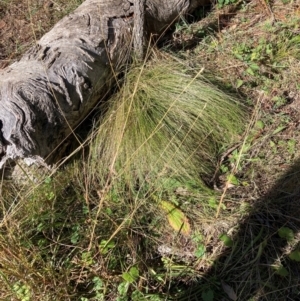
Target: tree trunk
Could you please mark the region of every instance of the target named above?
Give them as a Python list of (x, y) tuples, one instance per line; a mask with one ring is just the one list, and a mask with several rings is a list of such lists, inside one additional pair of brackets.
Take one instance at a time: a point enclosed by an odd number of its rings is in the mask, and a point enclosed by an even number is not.
[[(134, 22), (134, 0), (87, 0), (79, 8), (56, 24), (52, 30), (45, 35), (23, 56), (21, 60), (0, 71), (0, 169), (6, 162), (20, 158), (24, 159), (27, 163), (39, 161), (43, 162), (61, 142), (65, 139), (94, 106), (100, 98), (106, 94), (109, 88), (108, 81), (112, 74), (112, 70), (118, 70), (128, 59), (131, 53), (132, 37)], [(145, 35), (159, 34), (181, 14), (185, 13), (201, 4), (202, 0), (145, 0)]]

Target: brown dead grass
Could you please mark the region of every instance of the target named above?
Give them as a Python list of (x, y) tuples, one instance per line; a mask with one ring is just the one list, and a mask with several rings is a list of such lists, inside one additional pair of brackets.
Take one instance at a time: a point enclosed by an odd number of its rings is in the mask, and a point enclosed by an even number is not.
[(59, 20), (66, 14), (73, 10), (83, 2), (82, 0), (72, 0), (68, 1), (60, 0), (55, 1), (47, 0), (43, 1), (37, 0), (25, 0), (21, 1), (17, 0), (7, 0), (5, 1), (0, 1), (0, 68), (4, 68), (16, 60), (43, 35)]

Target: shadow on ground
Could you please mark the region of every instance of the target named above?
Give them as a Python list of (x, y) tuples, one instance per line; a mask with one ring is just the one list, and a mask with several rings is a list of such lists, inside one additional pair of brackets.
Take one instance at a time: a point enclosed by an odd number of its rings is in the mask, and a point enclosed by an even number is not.
[(233, 247), (226, 249), (222, 255), (214, 262), (212, 268), (187, 289), (182, 297), (178, 297), (178, 300), (255, 300), (282, 300), (300, 300), (300, 233), (300, 178), (300, 159), (293, 164), (266, 194), (253, 202), (251, 213), (237, 226), (238, 231), (233, 238)]

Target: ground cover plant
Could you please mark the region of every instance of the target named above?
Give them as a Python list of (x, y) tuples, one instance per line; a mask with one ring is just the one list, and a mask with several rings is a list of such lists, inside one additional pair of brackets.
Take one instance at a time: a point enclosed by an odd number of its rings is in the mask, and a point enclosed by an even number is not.
[[(70, 154), (67, 162), (43, 175), (36, 174), (31, 182), (18, 183), (2, 178), (1, 185), (0, 275), (0, 300), (240, 300), (297, 300), (300, 294), (299, 287), (299, 156), (299, 66), (300, 50), (299, 37), (300, 5), (295, 1), (254, 1), (220, 1), (210, 8), (177, 23), (174, 32), (160, 49), (149, 49), (150, 57), (145, 62), (128, 67), (111, 98), (97, 108), (91, 131), (75, 154)], [(38, 1), (13, 1), (0, 1), (1, 27), (1, 63), (2, 68), (14, 60), (30, 45), (65, 13), (80, 3), (69, 1), (50, 1), (43, 5)], [(24, 13), (16, 19), (32, 28), (19, 42), (8, 35), (19, 29), (8, 26), (14, 12), (19, 12), (21, 7)], [(51, 20), (39, 32), (45, 4)]]

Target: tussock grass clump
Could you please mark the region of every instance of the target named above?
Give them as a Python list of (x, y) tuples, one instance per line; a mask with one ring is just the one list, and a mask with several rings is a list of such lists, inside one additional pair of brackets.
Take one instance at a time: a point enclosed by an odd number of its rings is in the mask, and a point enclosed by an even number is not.
[(154, 187), (165, 177), (173, 177), (180, 181), (194, 181), (201, 183), (200, 176), (206, 176), (211, 174), (215, 167), (216, 157), (222, 146), (230, 144), (237, 140), (244, 124), (244, 112), (241, 103), (231, 96), (223, 92), (209, 82), (198, 72), (187, 66), (171, 60), (166, 60), (158, 62), (153, 62), (141, 67), (132, 68), (126, 75), (121, 89), (102, 109), (108, 108), (98, 128), (92, 154), (94, 164), (93, 172), (102, 178), (106, 174), (114, 175), (114, 177), (120, 178), (132, 188), (140, 187), (142, 183), (151, 183)]
[[(149, 274), (148, 267), (158, 270), (159, 277), (168, 277), (169, 267), (157, 268), (158, 245), (168, 239), (171, 243), (179, 231), (187, 237), (191, 236), (197, 221), (192, 220), (193, 215), (187, 215), (185, 206), (180, 206), (180, 196), (169, 191), (192, 184), (191, 195), (200, 188), (194, 202), (190, 202), (189, 210), (200, 212), (199, 198), (203, 201), (204, 189), (201, 178), (214, 172), (216, 158), (220, 148), (237, 140), (243, 125), (244, 110), (239, 101), (221, 91), (210, 83), (198, 71), (168, 59), (134, 67), (125, 76), (120, 89), (111, 99), (100, 108), (103, 113), (90, 145), (90, 156), (67, 166), (50, 176), (40, 176), (38, 185), (29, 187), (3, 182), (1, 191), (0, 267), (0, 299), (21, 300), (116, 300), (118, 296), (127, 300), (127, 295), (153, 291), (155, 300), (160, 300), (158, 292), (149, 284), (158, 280)], [(138, 288), (128, 280), (128, 273), (133, 270), (145, 280), (143, 289)], [(166, 192), (163, 198), (156, 194)], [(140, 243), (135, 243), (137, 236)], [(140, 261), (144, 264), (134, 265)]]

